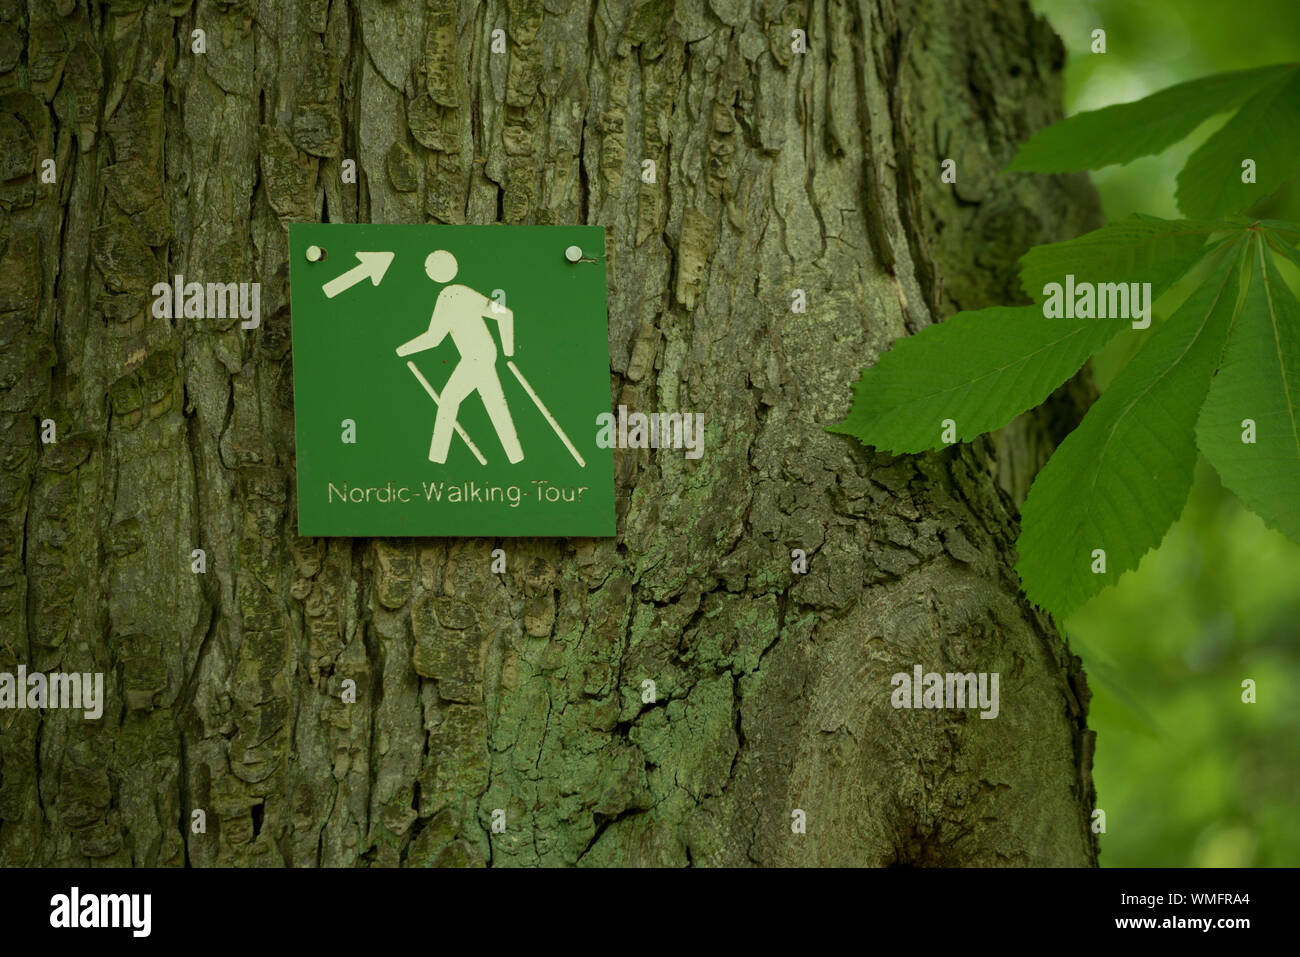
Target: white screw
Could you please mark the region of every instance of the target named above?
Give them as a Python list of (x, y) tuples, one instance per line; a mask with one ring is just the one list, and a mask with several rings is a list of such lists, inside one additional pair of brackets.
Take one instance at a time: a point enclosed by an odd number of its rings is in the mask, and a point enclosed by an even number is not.
[(322, 257), (322, 248), (316, 245), (310, 245), (306, 251), (306, 257), (309, 262), (318, 262)]
[(582, 257), (582, 250), (577, 245), (571, 245), (566, 249), (565, 254), (567, 260), (572, 263), (577, 263)]

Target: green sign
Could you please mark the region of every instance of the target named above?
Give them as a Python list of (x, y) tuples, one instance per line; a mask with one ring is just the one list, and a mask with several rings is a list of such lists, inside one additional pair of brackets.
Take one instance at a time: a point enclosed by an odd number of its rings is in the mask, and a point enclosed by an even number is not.
[(299, 534), (306, 536), (611, 536), (616, 533), (612, 449), (598, 447), (596, 416), (610, 408), (603, 227), (292, 224), (289, 231)]

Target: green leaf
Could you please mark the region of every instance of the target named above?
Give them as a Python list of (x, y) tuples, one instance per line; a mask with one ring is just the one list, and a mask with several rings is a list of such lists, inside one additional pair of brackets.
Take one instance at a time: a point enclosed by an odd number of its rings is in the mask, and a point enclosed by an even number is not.
[[(1196, 455), (1194, 427), (1227, 338), (1238, 295), (1239, 255), (1226, 255), (1202, 285), (1153, 334), (1059, 448), (1036, 478), (1023, 508), (1017, 569), (1028, 597), (1061, 618), (1138, 564), (1143, 554), (1158, 544), (1182, 509), (1191, 485)], [(1095, 548), (1105, 551), (1105, 571), (1094, 574)]]
[[(1265, 237), (1270, 247), (1298, 266), (1300, 266), (1300, 251), (1294, 244), (1294, 240), (1289, 238), (1292, 232), (1283, 227), (1292, 225), (1273, 221), (1264, 220), (1259, 223), (1268, 227), (1260, 230)], [(1291, 227), (1295, 232), (1300, 234), (1300, 227)]]
[(966, 311), (895, 342), (874, 366), (866, 368), (856, 386), (855, 399), (847, 418), (827, 431), (855, 436), (865, 444), (902, 454), (940, 447), (943, 419), (954, 419), (956, 436), (963, 442), (1002, 426), (1017, 415), (1041, 403), (1053, 390), (1079, 369), (1088, 357), (1126, 326), (1113, 320), (1065, 320), (1044, 318), (1041, 306), (1033, 305)]
[[(1194, 152), (1178, 176), (1177, 201), (1180, 209), (1191, 217), (1213, 217), (1246, 209), (1273, 192), (1300, 168), (1300, 71), (1291, 71), (1270, 83), (1249, 99), (1229, 121)], [(1256, 165), (1256, 183), (1242, 183), (1244, 159), (1253, 159)]]
[(1025, 293), (1038, 301), (1042, 299), (1044, 284), (1063, 281), (1067, 273), (1075, 275), (1075, 282), (1152, 282), (1152, 301), (1193, 267), (1209, 250), (1205, 242), (1211, 234), (1241, 228), (1232, 223), (1161, 219), (1139, 215), (1103, 227), (1072, 240), (1034, 247), (1020, 259), (1020, 279)]
[[(1271, 527), (1300, 543), (1300, 314), (1300, 303), (1266, 258), (1261, 241), (1256, 243), (1256, 266), (1248, 286), (1243, 310), (1231, 333), (1221, 367), (1197, 423), (1198, 446), (1218, 472), (1224, 484)], [(1243, 442), (1245, 419), (1255, 421), (1255, 443)]]
[(1125, 163), (1142, 156), (1158, 153), (1189, 135), (1194, 129), (1211, 116), (1233, 109), (1270, 82), (1295, 73), (1294, 64), (1285, 64), (1218, 74), (1169, 87), (1138, 101), (1081, 113), (1041, 130), (1022, 146), (1006, 171), (1063, 172), (1098, 169), (1116, 163)]
[(1266, 232), (1277, 233), (1290, 238), (1291, 243), (1300, 237), (1300, 226), (1294, 223), (1267, 219), (1253, 220), (1246, 219), (1247, 223), (1253, 222), (1265, 227)]

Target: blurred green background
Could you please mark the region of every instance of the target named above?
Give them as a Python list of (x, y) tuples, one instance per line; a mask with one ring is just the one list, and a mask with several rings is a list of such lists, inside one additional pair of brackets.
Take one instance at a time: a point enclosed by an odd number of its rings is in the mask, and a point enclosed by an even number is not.
[[(1094, 696), (1089, 725), (1098, 733), (1094, 772), (1099, 807), (1106, 812), (1106, 832), (1101, 836), (1102, 866), (1300, 866), (1300, 716), (1295, 688), (1300, 687), (1300, 546), (1268, 528), (1221, 486), (1212, 468), (1201, 459), (1187, 508), (1158, 550), (1064, 623), (1074, 649), (1084, 658)], [(1170, 85), (1220, 71), (1300, 60), (1300, 0), (1030, 0), (1061, 36), (1068, 52), (1065, 110), (1070, 114), (1142, 97)], [(1193, 136), (1163, 154), (1092, 173), (1110, 222), (1136, 212), (1179, 219), (1174, 199), (1176, 176), (1192, 150), (1227, 120), (1226, 114), (1204, 124)], [(1300, 185), (1293, 181), (1251, 213), (1300, 223)], [(1095, 360), (1096, 379), (1103, 389), (1141, 340), (1125, 336)], [(1092, 30), (1106, 30), (1106, 54), (1091, 53)], [(1256, 704), (1242, 703), (1242, 681), (1256, 682)], [(1166, 316), (1176, 291), (1158, 304)]]

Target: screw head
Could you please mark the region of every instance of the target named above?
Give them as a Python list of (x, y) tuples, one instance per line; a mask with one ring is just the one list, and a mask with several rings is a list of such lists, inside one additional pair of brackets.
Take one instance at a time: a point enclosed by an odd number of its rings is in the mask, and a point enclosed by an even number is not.
[(310, 245), (306, 250), (306, 259), (310, 262), (318, 262), (322, 257), (322, 248), (316, 245)]
[(567, 260), (572, 263), (578, 262), (582, 257), (582, 250), (576, 245), (571, 245), (566, 249), (565, 254)]

